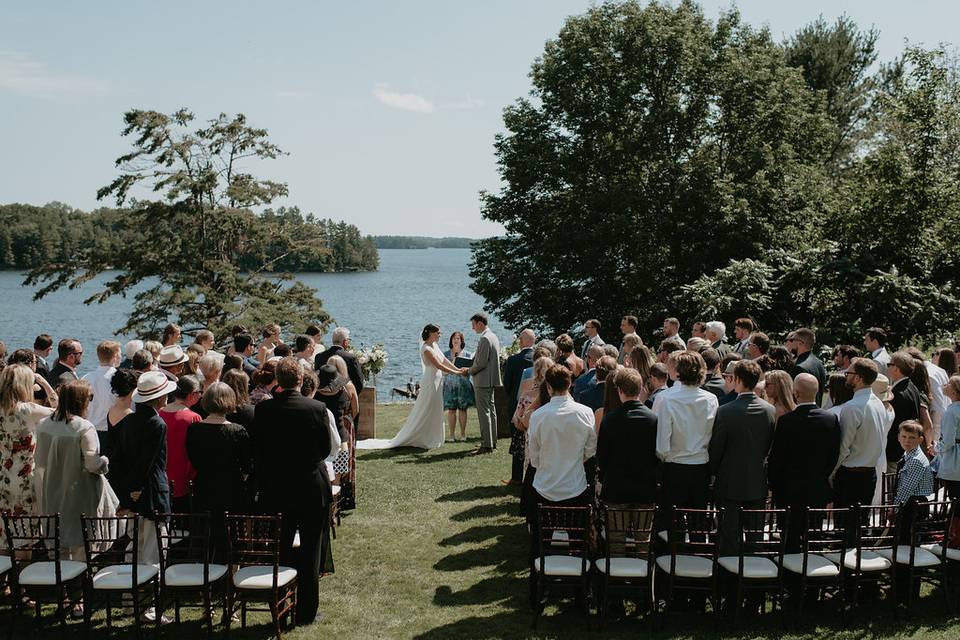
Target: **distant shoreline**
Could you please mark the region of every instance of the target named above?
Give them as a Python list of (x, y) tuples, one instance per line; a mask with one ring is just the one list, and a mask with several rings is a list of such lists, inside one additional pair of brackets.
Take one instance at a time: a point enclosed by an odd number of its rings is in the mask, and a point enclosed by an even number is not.
[(373, 241), (377, 249), (425, 249), (434, 248), (457, 249), (469, 249), (477, 239), (461, 237), (438, 237), (381, 235), (379, 236), (369, 236)]

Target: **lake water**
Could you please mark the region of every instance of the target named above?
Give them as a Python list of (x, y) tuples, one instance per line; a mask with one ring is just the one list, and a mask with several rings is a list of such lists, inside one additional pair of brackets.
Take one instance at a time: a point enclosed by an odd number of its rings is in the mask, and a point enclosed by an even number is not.
[[(388, 400), (390, 389), (420, 375), (418, 341), (423, 325), (431, 321), (441, 327), (443, 348), (451, 331), (460, 330), (466, 335), (468, 348), (473, 349), (477, 336), (470, 330), (469, 316), (482, 308), (483, 300), (469, 289), (468, 265), (470, 254), (468, 249), (381, 250), (380, 254), (380, 270), (376, 272), (336, 274), (300, 274), (298, 278), (315, 289), (338, 324), (349, 328), (354, 347), (383, 343), (389, 357), (387, 367), (378, 377), (379, 400)], [(63, 337), (75, 337), (83, 342), (85, 353), (81, 373), (96, 367), (95, 345), (100, 340), (113, 337), (113, 331), (122, 326), (133, 300), (116, 297), (101, 305), (83, 305), (82, 300), (98, 289), (94, 281), (74, 291), (61, 290), (37, 302), (32, 301), (32, 288), (22, 286), (23, 275), (15, 272), (0, 272), (0, 337), (9, 352), (16, 348), (32, 346), (35, 335), (46, 332), (58, 340)], [(513, 337), (496, 318), (491, 318), (491, 327), (506, 347)]]

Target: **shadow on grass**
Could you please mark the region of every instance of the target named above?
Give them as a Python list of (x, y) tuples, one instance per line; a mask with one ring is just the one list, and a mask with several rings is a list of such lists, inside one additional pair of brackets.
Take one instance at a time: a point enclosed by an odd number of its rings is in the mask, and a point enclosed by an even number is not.
[(472, 449), (450, 450), (442, 453), (411, 447), (401, 447), (393, 449), (373, 450), (358, 450), (358, 457), (360, 461), (371, 460), (377, 461), (384, 460), (390, 460), (400, 464), (421, 464), (440, 463), (448, 460), (468, 457)]
[(511, 494), (501, 485), (489, 485), (487, 486), (478, 486), (442, 495), (435, 500), (438, 502), (467, 502), (501, 497)]
[(457, 522), (462, 522), (476, 519), (489, 518), (505, 515), (517, 516), (517, 506), (515, 500), (504, 500), (504, 501), (479, 504), (451, 516), (451, 520)]

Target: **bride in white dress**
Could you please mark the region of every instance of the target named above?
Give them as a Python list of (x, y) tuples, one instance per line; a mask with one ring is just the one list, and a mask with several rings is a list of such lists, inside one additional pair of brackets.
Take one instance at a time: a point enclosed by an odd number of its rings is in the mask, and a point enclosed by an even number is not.
[(419, 392), (412, 411), (401, 429), (393, 439), (370, 439), (358, 441), (355, 449), (382, 449), (402, 447), (415, 447), (425, 449), (439, 448), (444, 442), (444, 424), (442, 390), (443, 374), (466, 375), (466, 369), (458, 369), (444, 356), (437, 343), (440, 335), (439, 327), (429, 323), (423, 330), (421, 337), (423, 342), (420, 348), (420, 354), (423, 370)]

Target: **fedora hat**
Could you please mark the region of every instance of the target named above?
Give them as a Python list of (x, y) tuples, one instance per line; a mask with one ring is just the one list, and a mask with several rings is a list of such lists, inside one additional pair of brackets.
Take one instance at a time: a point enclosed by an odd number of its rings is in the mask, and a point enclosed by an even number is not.
[(138, 403), (147, 402), (169, 394), (177, 389), (177, 383), (169, 380), (162, 371), (147, 371), (140, 375), (137, 382), (137, 388), (132, 397), (133, 402)]
[(872, 392), (883, 401), (892, 401), (893, 396), (889, 380), (885, 375), (879, 374), (871, 386)]
[(348, 381), (347, 377), (341, 376), (335, 365), (329, 364), (324, 364), (317, 372), (319, 383), (318, 391), (326, 393), (335, 393), (341, 390), (345, 386)]
[(160, 367), (170, 367), (185, 363), (190, 359), (188, 357), (179, 345), (172, 345), (163, 348), (159, 354), (158, 363)]

